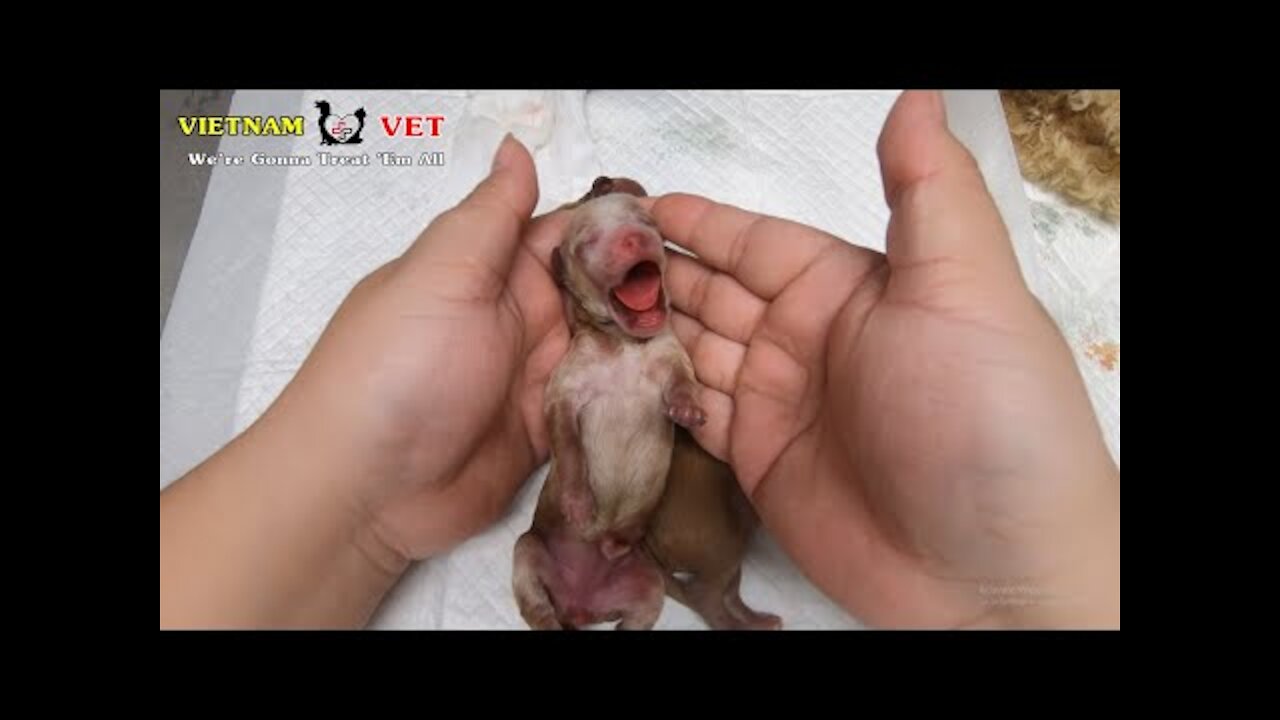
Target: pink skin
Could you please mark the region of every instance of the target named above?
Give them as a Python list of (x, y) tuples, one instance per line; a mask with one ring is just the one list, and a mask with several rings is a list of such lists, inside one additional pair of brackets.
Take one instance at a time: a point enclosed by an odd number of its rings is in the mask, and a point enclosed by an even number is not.
[(603, 623), (620, 621), (617, 629), (648, 629), (658, 620), (664, 599), (663, 579), (656, 565), (645, 553), (629, 553), (619, 558), (607, 558), (597, 543), (586, 542), (567, 533), (553, 533), (546, 541), (528, 532), (517, 543), (515, 554), (518, 578), (522, 566), (536, 574), (537, 581), (526, 584), (523, 589), (517, 579), (517, 598), (523, 616), (532, 628), (543, 630), (578, 629)]
[(550, 539), (547, 548), (556, 570), (548, 575), (548, 589), (558, 616), (564, 618), (570, 626), (579, 628), (601, 623), (621, 620), (620, 629), (648, 626), (655, 622), (661, 610), (663, 581), (655, 564), (643, 553), (629, 553), (613, 558), (607, 557), (598, 543), (589, 543), (566, 536), (557, 536)]

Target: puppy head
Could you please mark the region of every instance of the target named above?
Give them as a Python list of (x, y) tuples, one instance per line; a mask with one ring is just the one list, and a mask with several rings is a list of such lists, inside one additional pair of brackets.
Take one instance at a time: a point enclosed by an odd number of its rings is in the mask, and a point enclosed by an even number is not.
[(573, 299), (587, 322), (601, 329), (615, 328), (631, 338), (646, 339), (659, 334), (667, 325), (670, 311), (665, 282), (665, 256), (663, 242), (654, 222), (632, 194), (616, 191), (588, 199), (576, 208), (564, 239), (552, 256), (552, 269), (558, 283)]

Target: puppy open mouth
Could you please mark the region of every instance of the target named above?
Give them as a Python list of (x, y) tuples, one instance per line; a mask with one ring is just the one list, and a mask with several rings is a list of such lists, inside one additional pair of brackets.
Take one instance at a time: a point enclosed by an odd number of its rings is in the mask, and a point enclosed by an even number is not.
[(661, 272), (657, 264), (651, 261), (642, 261), (631, 268), (620, 283), (609, 292), (610, 300), (615, 312), (637, 330), (646, 331), (654, 330), (662, 326), (666, 315), (664, 292), (662, 286)]

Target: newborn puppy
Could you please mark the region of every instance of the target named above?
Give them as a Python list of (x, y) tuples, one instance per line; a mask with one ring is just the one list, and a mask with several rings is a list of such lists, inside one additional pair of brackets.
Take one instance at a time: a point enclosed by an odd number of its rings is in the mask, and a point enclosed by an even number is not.
[(731, 469), (705, 451), (686, 430), (677, 428), (674, 452), (663, 498), (651, 521), (645, 540), (646, 547), (664, 572), (668, 595), (698, 614), (711, 629), (779, 629), (782, 620), (774, 615), (757, 612), (746, 606), (739, 594), (741, 564), (758, 519)]
[(522, 617), (534, 629), (576, 628), (617, 620), (619, 629), (651, 629), (660, 615), (665, 595), (664, 575), (641, 544), (649, 519), (661, 499), (673, 452), (673, 422), (694, 428), (706, 421), (704, 411), (695, 404), (696, 381), (690, 360), (670, 329), (663, 241), (646, 212), (628, 192), (600, 192), (600, 183), (577, 204), (563, 242), (552, 254), (552, 272), (561, 287), (572, 337), (570, 348), (547, 385), (544, 406), (551, 442), (551, 466), (530, 528), (515, 544), (512, 588)]
[[(711, 629), (779, 629), (783, 621), (775, 615), (757, 612), (745, 605), (740, 595), (741, 565), (753, 533), (758, 525), (758, 518), (729, 466), (707, 453), (685, 429), (677, 427), (675, 445), (663, 496), (652, 518), (644, 540), (645, 547), (663, 570), (668, 595), (696, 612)], [(631, 179), (600, 177), (579, 203), (614, 192), (642, 196), (646, 194), (642, 186)]]

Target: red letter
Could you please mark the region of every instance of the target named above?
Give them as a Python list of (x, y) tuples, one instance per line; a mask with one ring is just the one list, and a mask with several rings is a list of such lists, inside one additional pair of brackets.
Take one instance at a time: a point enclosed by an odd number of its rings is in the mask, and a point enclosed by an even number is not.
[(394, 136), (401, 122), (401, 116), (395, 116), (395, 124), (391, 125), (389, 122), (390, 116), (384, 116), (381, 117), (381, 121), (384, 128), (384, 131), (387, 136)]
[(428, 116), (425, 118), (431, 122), (431, 137), (440, 137), (439, 123), (444, 121), (444, 116)]
[(410, 137), (419, 137), (423, 135), (421, 127), (422, 119), (420, 116), (409, 116), (406, 120), (407, 131), (406, 135)]

